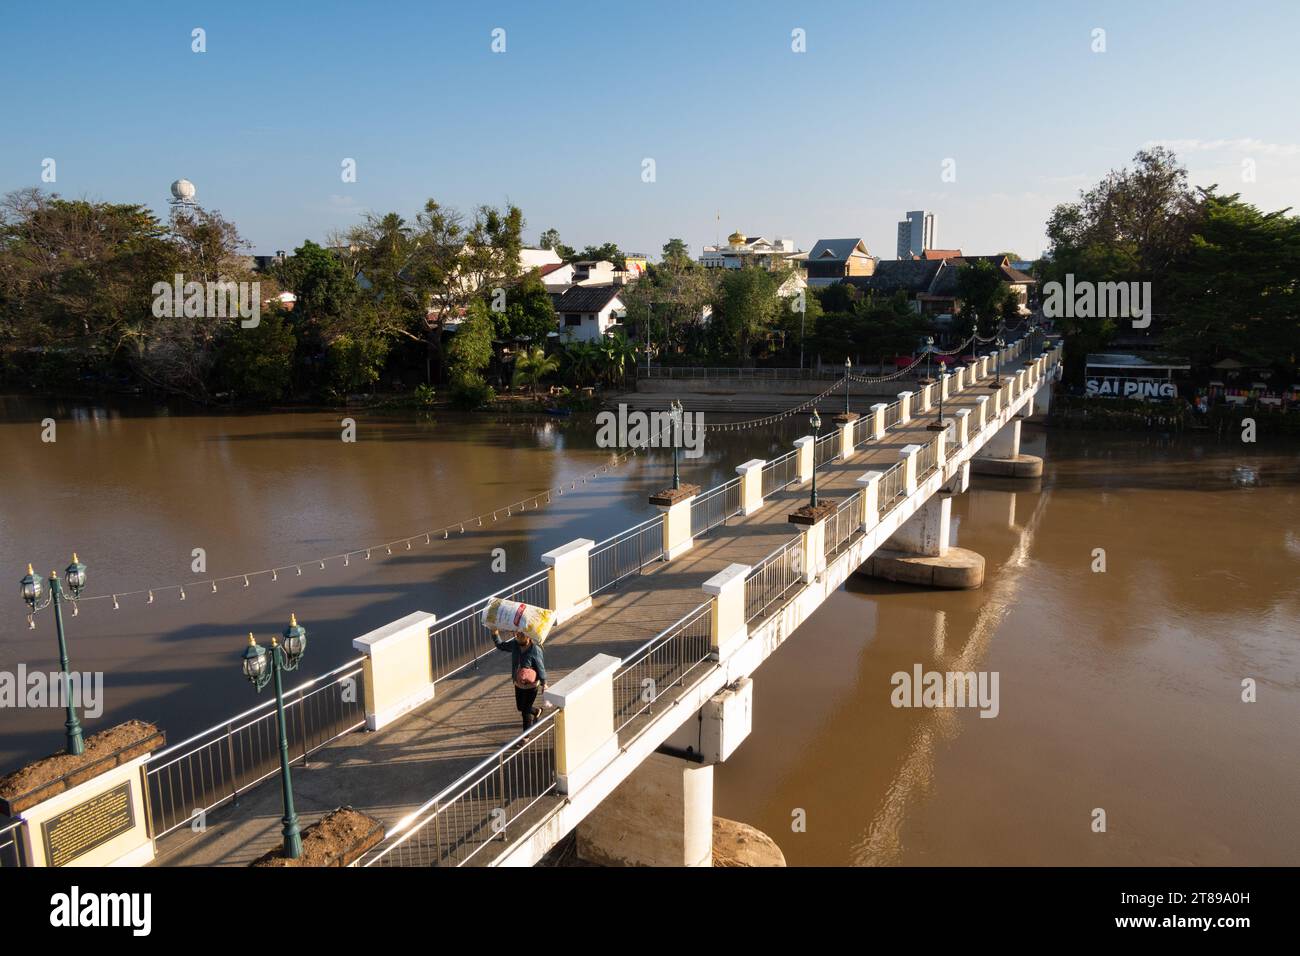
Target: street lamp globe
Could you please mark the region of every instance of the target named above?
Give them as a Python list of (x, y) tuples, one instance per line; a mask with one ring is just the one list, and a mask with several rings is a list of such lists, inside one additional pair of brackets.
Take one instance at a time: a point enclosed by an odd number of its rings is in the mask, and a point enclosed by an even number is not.
[(295, 668), (305, 652), (307, 644), (307, 634), (305, 629), (297, 623), (295, 614), (291, 614), (290, 622), (282, 634), (283, 640), (282, 645), (286, 659), (286, 670)]
[(810, 423), (815, 432), (819, 430), (821, 426), (821, 420), (818, 411), (814, 408), (810, 419)]
[(257, 643), (253, 635), (250, 631), (248, 645), (242, 655), (242, 666), (245, 677), (259, 689), (265, 684), (268, 670), (267, 651)]
[(72, 561), (65, 570), (65, 581), (71, 591), (74, 598), (79, 597), (86, 584), (87, 578), (85, 565), (79, 561), (75, 551), (72, 556)]
[(42, 596), (42, 589), (40, 577), (34, 575), (33, 566), (29, 563), (26, 574), (20, 581), (22, 598), (33, 611)]

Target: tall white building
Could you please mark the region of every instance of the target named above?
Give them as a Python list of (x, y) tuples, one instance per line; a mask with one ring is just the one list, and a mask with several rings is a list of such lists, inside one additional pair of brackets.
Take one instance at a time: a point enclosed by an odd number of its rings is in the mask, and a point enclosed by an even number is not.
[(906, 219), (898, 223), (897, 238), (897, 259), (908, 259), (921, 256), (926, 249), (935, 248), (935, 233), (934, 214), (921, 211), (908, 211), (906, 215)]

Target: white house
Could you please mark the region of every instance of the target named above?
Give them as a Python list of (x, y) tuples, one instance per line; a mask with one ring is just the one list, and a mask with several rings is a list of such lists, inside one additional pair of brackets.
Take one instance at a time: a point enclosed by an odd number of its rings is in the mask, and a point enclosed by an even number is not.
[(745, 265), (756, 265), (771, 270), (786, 268), (790, 263), (786, 260), (793, 255), (797, 255), (793, 241), (787, 238), (768, 240), (762, 237), (750, 238), (737, 231), (728, 237), (728, 245), (705, 246), (698, 262), (706, 268), (740, 269)]
[(576, 285), (561, 295), (553, 297), (554, 305), (558, 320), (561, 341), (585, 340), (598, 341), (626, 316), (626, 308), (620, 297), (620, 287), (611, 285), (601, 286), (586, 286)]
[(562, 263), (561, 258), (553, 249), (521, 248), (519, 256), (520, 271), (525, 273), (533, 269), (539, 269), (545, 266)]

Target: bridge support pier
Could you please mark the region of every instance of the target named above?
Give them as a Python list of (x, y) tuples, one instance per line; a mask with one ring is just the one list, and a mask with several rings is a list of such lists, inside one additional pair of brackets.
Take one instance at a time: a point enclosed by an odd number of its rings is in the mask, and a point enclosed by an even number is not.
[(972, 470), (974, 474), (1002, 477), (1025, 478), (1041, 477), (1043, 469), (1043, 460), (1039, 457), (1020, 453), (1021, 420), (1014, 417), (996, 433), (972, 461)]
[(946, 589), (970, 589), (982, 586), (985, 560), (976, 552), (949, 546), (951, 496), (941, 493), (933, 496), (896, 531), (883, 548), (876, 551), (858, 572), (899, 583)]
[(713, 765), (657, 751), (649, 756), (576, 827), (576, 848), (579, 859), (604, 866), (710, 867), (712, 863), (713, 805)]
[(1044, 382), (1038, 389), (1034, 397), (1033, 406), (1033, 415), (1048, 415), (1050, 412), (1052, 396), (1052, 387), (1050, 382)]

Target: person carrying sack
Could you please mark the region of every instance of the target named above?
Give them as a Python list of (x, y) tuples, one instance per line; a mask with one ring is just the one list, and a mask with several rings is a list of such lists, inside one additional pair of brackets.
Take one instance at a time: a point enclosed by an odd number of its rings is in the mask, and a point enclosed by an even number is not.
[(497, 650), (512, 653), (512, 678), (515, 688), (516, 707), (521, 712), (522, 730), (527, 731), (541, 715), (541, 708), (535, 705), (539, 692), (545, 692), (546, 676), (542, 647), (525, 633), (516, 631), (515, 638), (502, 641), (498, 630), (494, 629), (492, 635)]

